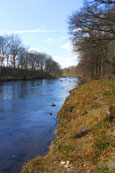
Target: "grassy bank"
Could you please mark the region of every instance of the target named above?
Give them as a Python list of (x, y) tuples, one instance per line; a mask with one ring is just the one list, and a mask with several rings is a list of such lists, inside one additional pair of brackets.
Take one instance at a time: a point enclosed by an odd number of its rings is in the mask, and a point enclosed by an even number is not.
[(2, 82), (7, 81), (13, 81), (26, 80), (24, 81), (28, 80), (32, 80), (43, 79), (53, 79), (58, 77), (60, 76), (55, 76), (51, 75), (53, 76), (49, 75), (41, 75), (43, 76), (39, 76), (31, 77), (33, 76), (28, 76), (22, 77), (24, 76), (20, 77), (16, 77), (10, 76), (4, 77), (0, 77), (0, 82), (1, 82), (4, 81)]
[(24, 80), (28, 80), (43, 79), (54, 78), (59, 77), (59, 74), (48, 73), (47, 71), (40, 70), (24, 69), (20, 69), (16, 68), (14, 69), (10, 67), (0, 67), (0, 81), (9, 81)]
[(90, 81), (87, 83), (79, 87), (74, 89), (70, 92), (70, 96), (67, 98), (58, 115), (59, 121), (58, 127), (56, 131), (57, 138), (53, 141), (50, 147), (49, 153), (44, 157), (39, 157), (39, 156), (32, 160), (27, 162), (23, 167), (22, 173), (64, 173), (68, 172), (73, 173), (114, 173), (115, 167), (115, 124), (113, 120), (108, 119), (106, 113), (105, 113), (108, 109), (110, 105), (115, 105), (115, 76), (104, 79)]

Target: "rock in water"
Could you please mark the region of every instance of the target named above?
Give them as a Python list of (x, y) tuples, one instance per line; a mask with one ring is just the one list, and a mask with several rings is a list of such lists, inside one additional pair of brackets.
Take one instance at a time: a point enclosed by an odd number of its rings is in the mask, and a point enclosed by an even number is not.
[(49, 104), (54, 107), (55, 106), (57, 105), (54, 103)]
[(49, 115), (52, 115), (52, 112), (49, 112)]

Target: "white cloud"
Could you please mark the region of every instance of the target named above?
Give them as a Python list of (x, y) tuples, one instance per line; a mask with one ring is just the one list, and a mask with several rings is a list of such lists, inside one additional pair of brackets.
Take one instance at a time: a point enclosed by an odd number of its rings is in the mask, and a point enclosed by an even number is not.
[(69, 39), (69, 36), (64, 36), (59, 39), (61, 40), (65, 40)]
[(69, 56), (71, 57), (63, 56), (54, 56), (54, 58), (53, 56), (54, 60), (58, 62), (61, 66), (63, 68), (71, 66), (75, 65), (74, 66), (78, 64), (77, 56)]
[(69, 51), (72, 51), (72, 44), (68, 42), (66, 43), (59, 48), (64, 49), (65, 49)]
[(77, 32), (81, 31), (81, 28), (76, 28), (78, 29), (73, 29), (73, 32)]
[(35, 52), (33, 53), (37, 52), (36, 53), (42, 52), (35, 48), (29, 48), (26, 50), (30, 53)]
[(62, 32), (66, 32), (63, 30), (54, 30), (40, 29), (35, 29), (33, 30), (25, 30), (11, 31), (0, 31), (0, 34), (19, 34), (32, 33), (49, 33)]
[(46, 42), (52, 42), (53, 40), (53, 38), (48, 38), (47, 37)]

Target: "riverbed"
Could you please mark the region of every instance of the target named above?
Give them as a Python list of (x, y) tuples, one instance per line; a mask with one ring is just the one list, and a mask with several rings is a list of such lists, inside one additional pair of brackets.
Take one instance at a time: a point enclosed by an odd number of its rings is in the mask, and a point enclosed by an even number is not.
[[(69, 91), (78, 85), (80, 79), (73, 77), (65, 77), (67, 78), (50, 79), (46, 79), (31, 81), (23, 81), (1, 82), (0, 85), (0, 173), (19, 173), (24, 162), (33, 158), (39, 155), (43, 156), (48, 152), (48, 148), (51, 142), (55, 137), (55, 130), (57, 126), (57, 122), (55, 120), (57, 114), (61, 107), (64, 102), (65, 98), (69, 95)], [(51, 103), (55, 103), (56, 106), (51, 106)]]

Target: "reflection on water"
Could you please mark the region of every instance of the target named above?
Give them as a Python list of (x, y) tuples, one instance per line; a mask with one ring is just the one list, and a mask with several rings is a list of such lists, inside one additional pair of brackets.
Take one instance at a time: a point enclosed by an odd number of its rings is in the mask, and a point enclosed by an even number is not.
[[(78, 78), (62, 78), (60, 79), (39, 80), (33, 81), (24, 81), (6, 82), (0, 83), (0, 173), (16, 173), (20, 172), (21, 167), (26, 160), (31, 159), (38, 155), (45, 155), (48, 151), (48, 147), (52, 141), (55, 137), (54, 131), (55, 131), (57, 125), (54, 119), (50, 115), (49, 117), (49, 112), (52, 112), (54, 117), (56, 117), (57, 113), (61, 107), (65, 99), (69, 93), (69, 90), (75, 87), (78, 83)], [(51, 107), (50, 104), (52, 102), (56, 104), (56, 107)]]

